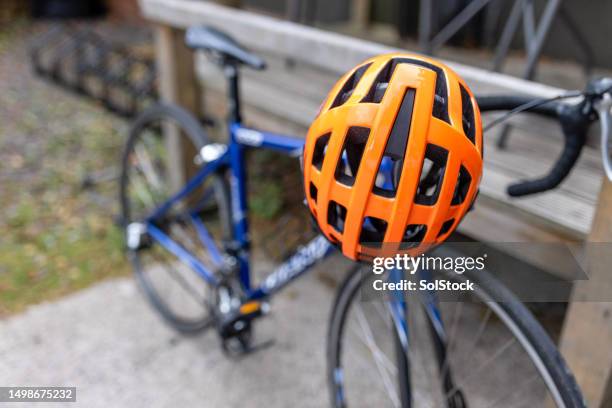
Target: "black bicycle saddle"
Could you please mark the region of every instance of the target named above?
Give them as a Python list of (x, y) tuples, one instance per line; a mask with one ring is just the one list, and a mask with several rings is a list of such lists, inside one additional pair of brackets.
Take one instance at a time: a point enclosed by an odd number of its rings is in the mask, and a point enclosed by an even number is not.
[(263, 70), (266, 66), (265, 61), (260, 57), (247, 50), (230, 36), (216, 29), (209, 26), (193, 26), (188, 29), (185, 37), (186, 45), (191, 48), (196, 49), (213, 51), (223, 55), (224, 57), (245, 65), (257, 70)]

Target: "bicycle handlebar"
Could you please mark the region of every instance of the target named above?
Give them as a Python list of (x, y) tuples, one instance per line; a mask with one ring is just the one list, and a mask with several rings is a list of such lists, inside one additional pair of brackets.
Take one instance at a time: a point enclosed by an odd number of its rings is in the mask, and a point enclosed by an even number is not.
[[(579, 103), (571, 105), (553, 101), (533, 107), (528, 111), (541, 115), (557, 119), (561, 125), (564, 136), (564, 145), (562, 151), (554, 165), (546, 175), (533, 179), (521, 181), (508, 186), (507, 193), (511, 196), (516, 197), (539, 193), (556, 188), (565, 179), (574, 166), (586, 142), (587, 132), (592, 122), (599, 116), (601, 122), (602, 142), (602, 157), (606, 175), (612, 182), (612, 161), (608, 152), (608, 144), (612, 130), (612, 119), (610, 111), (612, 104), (612, 97), (609, 93), (612, 89), (612, 79), (604, 78), (590, 82)], [(532, 102), (533, 98), (521, 96), (482, 96), (477, 99), (481, 111), (510, 111), (522, 105)]]

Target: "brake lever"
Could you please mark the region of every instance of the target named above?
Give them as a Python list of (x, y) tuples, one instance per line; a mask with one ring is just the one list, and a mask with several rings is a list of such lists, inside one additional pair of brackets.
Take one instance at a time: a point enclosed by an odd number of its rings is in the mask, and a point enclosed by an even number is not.
[(609, 181), (612, 181), (612, 161), (610, 157), (609, 143), (610, 141), (610, 132), (612, 132), (612, 119), (611, 114), (612, 102), (612, 98), (609, 93), (605, 93), (600, 100), (598, 100), (594, 106), (599, 115), (601, 130), (601, 143), (602, 165), (603, 165), (605, 174)]

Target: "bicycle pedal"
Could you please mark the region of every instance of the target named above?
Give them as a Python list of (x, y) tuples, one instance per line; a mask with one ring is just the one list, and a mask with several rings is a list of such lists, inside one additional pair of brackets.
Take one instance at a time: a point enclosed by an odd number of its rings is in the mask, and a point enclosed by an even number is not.
[(268, 303), (261, 302), (257, 301), (250, 301), (241, 305), (239, 309), (240, 316), (249, 316), (253, 315), (253, 317), (257, 317), (265, 314), (269, 311), (269, 307)]
[(237, 336), (250, 326), (250, 322), (254, 319), (266, 314), (269, 310), (269, 306), (267, 303), (256, 301), (248, 301), (240, 306), (234, 313), (230, 313), (221, 321), (220, 328), (220, 333), (223, 338), (228, 338)]

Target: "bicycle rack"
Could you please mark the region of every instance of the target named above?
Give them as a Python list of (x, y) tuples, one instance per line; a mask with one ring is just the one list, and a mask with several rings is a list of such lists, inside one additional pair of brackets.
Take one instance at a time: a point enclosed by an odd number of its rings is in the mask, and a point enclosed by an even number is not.
[(98, 101), (108, 110), (123, 117), (132, 117), (157, 99), (156, 78), (154, 59), (136, 55), (128, 47), (108, 41), (92, 29), (69, 23), (55, 25), (35, 40), (30, 51), (31, 61), (35, 74), (75, 93), (93, 98)]

